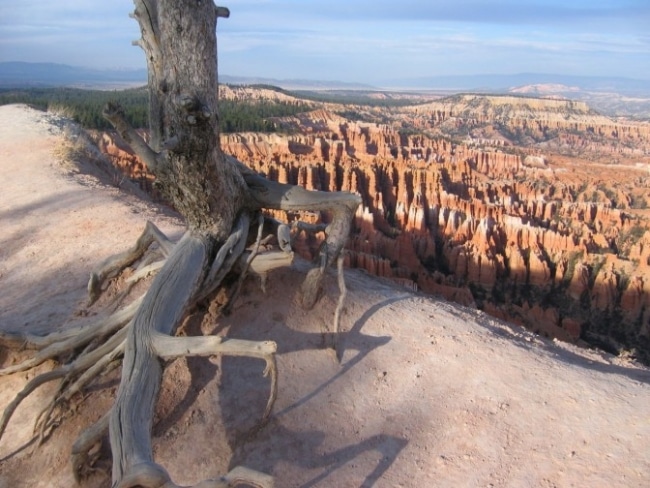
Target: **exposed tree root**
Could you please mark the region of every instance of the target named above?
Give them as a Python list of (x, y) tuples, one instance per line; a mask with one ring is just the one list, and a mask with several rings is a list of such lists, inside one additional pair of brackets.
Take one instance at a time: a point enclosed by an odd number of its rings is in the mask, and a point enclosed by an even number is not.
[[(150, 435), (153, 412), (163, 369), (158, 359), (167, 359), (179, 356), (208, 355), (222, 354), (240, 356), (258, 357), (266, 361), (265, 373), (271, 375), (271, 392), (264, 416), (269, 415), (277, 393), (277, 370), (274, 356), (276, 349), (276, 343), (228, 340), (216, 336), (202, 337), (170, 337), (207, 282), (210, 287), (218, 286), (224, 274), (224, 267), (232, 267), (243, 250), (241, 243), (245, 238), (248, 222), (247, 217), (241, 217), (229, 239), (221, 247), (210, 267), (209, 262), (211, 240), (206, 236), (189, 232), (180, 241), (153, 282), (129, 330), (124, 357), (120, 386), (110, 418), (109, 427), (113, 460), (113, 480), (119, 480), (118, 486), (173, 486), (164, 468), (155, 464), (152, 453)], [(204, 269), (209, 269), (208, 276), (204, 276)], [(202, 486), (220, 486), (215, 484), (205, 484)]]
[(152, 222), (147, 222), (145, 229), (132, 248), (124, 252), (111, 257), (103, 263), (98, 271), (91, 273), (88, 285), (89, 305), (95, 302), (99, 297), (101, 293), (103, 284), (108, 280), (116, 276), (127, 267), (142, 257), (151, 244), (155, 242), (159, 245), (160, 249), (165, 257), (170, 253), (173, 248), (173, 244)]
[[(43, 373), (35, 377), (26, 384), (22, 391), (18, 393), (16, 397), (6, 408), (0, 420), (0, 436), (3, 434), (7, 424), (13, 413), (22, 401), (37, 388), (45, 383), (59, 379), (69, 380), (77, 375), (81, 374), (90, 368), (104, 357), (114, 352), (114, 349), (123, 348), (126, 335), (126, 329), (122, 329), (107, 341), (96, 349), (78, 358), (71, 363), (62, 366), (49, 372)], [(57, 396), (54, 400), (56, 402), (64, 391), (60, 390)]]
[[(165, 360), (175, 357), (225, 355), (250, 357), (265, 360), (264, 374), (270, 376), (270, 392), (263, 418), (270, 416), (277, 393), (276, 343), (268, 341), (243, 341), (215, 336), (199, 337), (172, 337), (189, 312), (233, 280), (225, 278), (231, 273), (238, 275), (225, 309), (230, 310), (248, 270), (261, 278), (263, 288), (269, 270), (292, 263), (291, 228), (281, 223), (276, 230), (281, 252), (260, 252), (264, 222), (260, 219), (254, 248), (246, 253), (251, 221), (265, 209), (292, 211), (326, 211), (333, 217), (326, 226), (295, 225), (293, 230), (326, 233), (319, 252), (318, 266), (309, 271), (301, 287), (301, 305), (308, 310), (318, 302), (327, 268), (336, 263), (340, 293), (334, 317), (332, 341), (338, 333), (346, 295), (341, 252), (350, 232), (360, 196), (344, 192), (312, 192), (296, 186), (270, 181), (220, 151), (218, 140), (218, 118), (216, 114), (216, 56), (207, 54), (216, 50), (216, 17), (227, 16), (228, 10), (208, 2), (191, 2), (187, 0), (137, 0), (134, 16), (140, 24), (149, 71), (151, 146), (128, 124), (119, 106), (107, 105), (104, 114), (153, 174), (177, 210), (184, 216), (189, 229), (175, 246), (155, 225), (148, 223), (133, 248), (108, 259), (90, 277), (88, 288), (90, 305), (98, 300), (110, 280), (137, 262), (138, 266), (125, 283), (127, 289), (116, 298), (118, 304), (138, 281), (155, 273), (148, 291), (140, 298), (106, 318), (42, 336), (0, 332), (0, 345), (38, 350), (34, 357), (0, 371), (0, 375), (24, 371), (51, 359), (72, 356), (71, 361), (32, 379), (6, 408), (0, 422), (0, 437), (19, 403), (41, 385), (59, 379), (59, 387), (39, 416), (36, 427), (43, 441), (58, 421), (56, 416), (122, 356), (121, 380), (114, 405), (95, 425), (83, 432), (72, 448), (73, 467), (76, 479), (91, 471), (102, 439), (108, 429), (113, 459), (112, 476), (113, 488), (177, 488), (165, 469), (153, 460), (151, 428)], [(263, 488), (272, 487), (271, 477), (239, 466), (221, 478), (200, 482), (197, 487), (227, 487), (242, 483)]]
[[(142, 300), (142, 297), (105, 319), (100, 320), (88, 326), (81, 328), (74, 329), (74, 336), (67, 332), (63, 333), (53, 333), (51, 338), (43, 342), (44, 347), (32, 357), (20, 363), (0, 370), (0, 376), (28, 370), (37, 366), (48, 360), (72, 353), (76, 349), (85, 346), (93, 340), (101, 338), (114, 333), (130, 321), (133, 317)], [(34, 343), (38, 341), (36, 337), (27, 337), (26, 341)], [(56, 338), (62, 338), (56, 342), (50, 342)]]
[(71, 452), (71, 461), (73, 472), (75, 479), (78, 483), (94, 471), (93, 467), (99, 455), (99, 446), (109, 427), (109, 421), (111, 410), (105, 414), (94, 424), (82, 432), (73, 445)]
[[(13, 332), (0, 332), (0, 344), (10, 349), (29, 349), (42, 351), (40, 356), (29, 359), (25, 363), (5, 368), (0, 370), (0, 376), (32, 368), (48, 359), (70, 352), (74, 349), (84, 346), (94, 339), (104, 336), (113, 332), (126, 324), (134, 315), (142, 299), (142, 296), (132, 303), (108, 317), (99, 319), (89, 324), (85, 324), (51, 332), (46, 335), (38, 335)], [(51, 348), (46, 353), (45, 348)]]
[[(62, 381), (58, 391), (47, 406), (41, 412), (37, 418), (36, 422), (35, 429), (39, 431), (39, 445), (46, 437), (48, 429), (53, 426), (51, 422), (52, 415), (55, 409), (67, 406), (75, 395), (82, 395), (84, 387), (97, 378), (109, 372), (117, 359), (121, 358), (124, 351), (124, 341), (122, 337), (120, 344), (109, 352), (100, 357), (96, 362), (89, 367), (74, 379), (71, 377), (67, 377)], [(121, 335), (127, 334), (116, 334), (118, 341)]]
[(266, 361), (266, 366), (263, 373), (264, 377), (270, 375), (271, 383), (270, 394), (263, 417), (264, 420), (269, 416), (277, 395), (277, 370), (275, 356), (277, 349), (276, 343), (271, 341), (252, 341), (223, 338), (219, 336), (184, 337), (172, 337), (162, 334), (153, 334), (152, 339), (152, 345), (156, 354), (162, 359), (171, 359), (180, 357), (223, 355), (228, 356), (242, 356), (262, 359)]
[(273, 477), (242, 467), (236, 467), (227, 474), (217, 479), (205, 480), (191, 487), (182, 487), (172, 482), (167, 472), (160, 466), (154, 463), (146, 462), (133, 467), (133, 471), (114, 487), (118, 488), (135, 488), (139, 487), (156, 488), (227, 488), (236, 486), (240, 484), (245, 484), (258, 488), (273, 488)]
[[(283, 224), (278, 226), (277, 239), (284, 251), (258, 251), (262, 238), (262, 219), (259, 224), (254, 247), (251, 252), (244, 252), (249, 228), (249, 217), (243, 212), (226, 242), (221, 245), (208, 267), (210, 239), (188, 233), (176, 247), (150, 222), (133, 248), (107, 260), (98, 272), (93, 273), (89, 286), (90, 299), (96, 302), (106, 282), (140, 259), (139, 268), (124, 282), (129, 285), (159, 271), (148, 293), (107, 317), (86, 325), (55, 332), (47, 336), (35, 336), (3, 334), (0, 338), (5, 345), (19, 345), (39, 350), (35, 355), (21, 363), (0, 370), (0, 376), (28, 370), (48, 360), (61, 357), (85, 346), (84, 350), (71, 362), (33, 378), (6, 408), (0, 422), (0, 437), (19, 404), (40, 386), (58, 379), (61, 384), (37, 419), (35, 428), (41, 443), (58, 423), (53, 417), (54, 411), (66, 405), (93, 380), (104, 373), (111, 364), (125, 354), (121, 386), (115, 406), (94, 425), (85, 431), (73, 445), (72, 464), (76, 480), (91, 473), (99, 451), (97, 447), (111, 424), (121, 433), (111, 436), (113, 453), (121, 454), (122, 465), (114, 460), (113, 479), (121, 479), (119, 486), (175, 486), (163, 468), (155, 464), (151, 456), (149, 435), (154, 403), (162, 369), (156, 358), (166, 360), (181, 356), (199, 356), (222, 355), (255, 357), (265, 360), (264, 376), (270, 375), (270, 393), (262, 420), (270, 415), (277, 393), (276, 345), (272, 342), (245, 341), (218, 337), (173, 337), (169, 335), (197, 300), (206, 298), (218, 288), (227, 274), (234, 269), (240, 277), (227, 305), (231, 306), (248, 271), (260, 277), (263, 288), (270, 270), (292, 264), (290, 227)], [(316, 302), (321, 289), (320, 284), (331, 256), (325, 241), (320, 254), (320, 265), (308, 273), (302, 288), (303, 302), (308, 306)], [(217, 480), (208, 480), (196, 486), (231, 486), (241, 481), (256, 486), (271, 486), (269, 476), (240, 468)], [(339, 250), (337, 261), (340, 294), (335, 314), (332, 341), (338, 331), (346, 291), (343, 275), (343, 260)], [(157, 242), (166, 258), (151, 262), (144, 255), (153, 242)], [(294, 224), (293, 229), (311, 232), (328, 231), (326, 227)], [(108, 337), (101, 345), (98, 340)], [(146, 460), (136, 464), (132, 460)], [(136, 334), (136, 323), (141, 325)]]
[(337, 259), (350, 233), (354, 218), (354, 214), (361, 201), (359, 195), (343, 192), (332, 192), (308, 191), (302, 187), (270, 181), (248, 168), (233, 157), (226, 156), (226, 159), (239, 168), (249, 188), (251, 196), (260, 208), (290, 211), (318, 211), (327, 210), (332, 213), (332, 221), (325, 227), (326, 239), (321, 245), (320, 256), (320, 267), (310, 270), (301, 288), (302, 306), (306, 309), (312, 309), (319, 298), (326, 267), (332, 265)]
[[(60, 380), (59, 387), (38, 417), (35, 428), (41, 443), (58, 421), (52, 420), (56, 409), (65, 406), (89, 384), (125, 353), (128, 336), (135, 343), (134, 322), (140, 318), (152, 329), (146, 336), (146, 344), (136, 347), (151, 354), (154, 377), (162, 371), (155, 357), (165, 360), (180, 356), (226, 355), (255, 357), (265, 360), (264, 376), (270, 375), (270, 392), (262, 421), (270, 415), (277, 393), (276, 345), (272, 342), (243, 341), (215, 336), (203, 337), (172, 337), (168, 335), (198, 299), (206, 297), (220, 286), (226, 274), (235, 268), (238, 275), (237, 292), (247, 271), (259, 276), (263, 285), (270, 270), (292, 264), (293, 254), (290, 245), (290, 228), (283, 224), (278, 226), (278, 240), (288, 251), (259, 251), (262, 235), (262, 219), (259, 224), (254, 249), (250, 252), (244, 252), (249, 226), (247, 214), (242, 214), (229, 237), (216, 254), (205, 276), (201, 272), (208, 254), (205, 239), (187, 234), (182, 241), (191, 244), (195, 257), (189, 257), (184, 248), (188, 245), (179, 243), (180, 250), (172, 248), (169, 240), (151, 224), (147, 225), (137, 244), (129, 251), (108, 259), (91, 281), (97, 286), (88, 288), (95, 301), (100, 296), (103, 283), (140, 259), (140, 267), (124, 282), (134, 283), (171, 265), (164, 275), (155, 279), (149, 292), (157, 297), (157, 303), (168, 303), (154, 290), (173, 281), (171, 290), (163, 293), (175, 296), (173, 313), (166, 306), (159, 312), (150, 311), (143, 296), (109, 316), (86, 325), (56, 332), (46, 336), (4, 335), (5, 344), (19, 344), (40, 350), (32, 357), (19, 364), (0, 370), (0, 375), (28, 370), (48, 360), (58, 358), (87, 346), (72, 362), (33, 378), (7, 407), (0, 421), (0, 437), (13, 413), (23, 400), (40, 386), (51, 381)], [(108, 429), (110, 418), (119, 425), (122, 432), (129, 429), (128, 424), (141, 423), (149, 414), (129, 418), (126, 422), (117, 415), (127, 410), (133, 413), (133, 390), (146, 390), (148, 385), (157, 385), (158, 381), (145, 374), (139, 379), (133, 379), (134, 369), (144, 368), (131, 360), (131, 369), (123, 369), (123, 386), (127, 375), (134, 384), (122, 397), (131, 398), (126, 407), (120, 408), (120, 392), (115, 407), (79, 437), (72, 448), (72, 464), (76, 480), (91, 473), (100, 450), (96, 448)], [(150, 459), (137, 468), (131, 464), (117, 477), (123, 479), (121, 486), (139, 486), (128, 484), (134, 482), (164, 480), (165, 486), (175, 486), (161, 467), (157, 466), (147, 454), (135, 455), (129, 450), (128, 459)], [(240, 481), (257, 486), (271, 486), (268, 476), (241, 468), (218, 480), (209, 480), (197, 486), (232, 486)], [(165, 255), (175, 255), (179, 261), (190, 260), (193, 264), (169, 264), (169, 259), (148, 262), (144, 254), (154, 241), (158, 242)], [(321, 253), (321, 265), (309, 273), (307, 283), (315, 276), (320, 280), (325, 268), (327, 253)], [(199, 271), (199, 274), (176, 276), (173, 280), (169, 277), (179, 273), (179, 269)], [(179, 306), (178, 287), (184, 290), (184, 305)], [(138, 446), (137, 435), (129, 440), (131, 446)], [(336, 314), (335, 324), (340, 319), (340, 304)], [(139, 405), (154, 405), (140, 398)], [(164, 324), (160, 333), (154, 324)], [(307, 290), (318, 290), (318, 286), (308, 286)], [(230, 305), (236, 296), (236, 292), (231, 294)], [(100, 346), (97, 341), (107, 337)], [(342, 293), (339, 303), (345, 298)]]
[(289, 253), (282, 251), (267, 251), (258, 254), (254, 260), (250, 263), (249, 270), (250, 272), (259, 278), (262, 291), (266, 294), (266, 284), (268, 279), (268, 275), (272, 270), (290, 266), (293, 261), (293, 252)]
[(244, 261), (239, 271), (239, 276), (233, 291), (230, 295), (227, 303), (224, 308), (224, 313), (229, 314), (236, 298), (239, 294), (243, 283), (246, 278), (251, 262), (254, 260), (258, 253), (263, 235), (264, 221), (262, 214), (258, 214), (258, 230), (256, 240), (252, 250)]
[(342, 254), (337, 257), (337, 279), (340, 293), (335, 311), (333, 332), (327, 336), (332, 338), (327, 345), (333, 349), (336, 353), (337, 358), (340, 362), (342, 358), (340, 355), (338, 339), (340, 328), (341, 315), (344, 307), (347, 294), (347, 290), (344, 275), (344, 258)]
[(245, 248), (248, 235), (250, 220), (247, 214), (243, 213), (238, 219), (232, 232), (225, 242), (218, 251), (207, 276), (204, 281), (197, 299), (202, 300), (206, 298), (214, 292), (239, 259)]

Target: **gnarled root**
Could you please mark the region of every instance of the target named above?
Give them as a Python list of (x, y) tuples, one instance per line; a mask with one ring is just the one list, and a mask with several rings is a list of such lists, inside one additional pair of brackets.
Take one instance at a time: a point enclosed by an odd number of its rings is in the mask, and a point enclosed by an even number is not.
[[(269, 418), (277, 393), (276, 344), (268, 341), (244, 341), (213, 336), (201, 337), (170, 337), (198, 301), (209, 297), (223, 282), (227, 274), (236, 269), (240, 277), (230, 298), (231, 304), (248, 270), (263, 279), (270, 270), (290, 264), (292, 259), (290, 228), (285, 225), (278, 226), (277, 238), (282, 252), (259, 252), (262, 235), (262, 220), (258, 228), (256, 243), (252, 251), (245, 251), (250, 225), (248, 212), (242, 212), (227, 239), (216, 249), (215, 237), (207, 233), (189, 232), (175, 246), (150, 222), (133, 248), (110, 259), (92, 276), (89, 286), (91, 302), (98, 298), (105, 283), (140, 259), (139, 267), (127, 280), (127, 285), (157, 272), (148, 292), (144, 296), (106, 318), (41, 337), (6, 333), (0, 334), (0, 343), (37, 349), (37, 353), (23, 363), (0, 370), (0, 375), (24, 371), (50, 359), (56, 359), (84, 348), (73, 361), (32, 379), (7, 407), (0, 421), (0, 437), (17, 406), (39, 386), (49, 381), (60, 380), (59, 388), (39, 416), (36, 427), (42, 441), (56, 424), (52, 418), (93, 380), (107, 371), (123, 356), (122, 378), (114, 406), (101, 420), (82, 434), (73, 447), (72, 460), (77, 480), (89, 471), (98, 453), (97, 447), (108, 428), (113, 456), (113, 486), (176, 487), (165, 470), (154, 462), (151, 446), (151, 426), (154, 408), (162, 376), (162, 360), (180, 356), (233, 355), (263, 359), (266, 363), (264, 374), (270, 376), (270, 394), (262, 419)], [(312, 308), (319, 297), (326, 269), (336, 261), (340, 294), (335, 313), (332, 340), (336, 341), (346, 294), (341, 253), (359, 202), (358, 196), (346, 193), (309, 192), (299, 187), (271, 182), (246, 169), (242, 171), (257, 207), (291, 211), (329, 210), (334, 218), (325, 226), (296, 225), (299, 231), (325, 231), (326, 236), (319, 253), (319, 265), (308, 273), (301, 288), (302, 303), (305, 308)], [(244, 468), (237, 468), (224, 477), (199, 483), (201, 487), (232, 486), (241, 483), (262, 487), (273, 486), (270, 477)], [(163, 257), (142, 257), (155, 241)]]
[[(116, 485), (116, 488), (135, 488), (139, 487), (152, 488), (183, 488), (173, 482), (164, 468), (157, 464), (152, 462), (146, 462), (134, 466), (131, 472), (121, 482)], [(191, 487), (185, 488), (227, 488), (234, 487), (240, 484), (244, 484), (258, 488), (273, 488), (273, 477), (244, 467), (236, 467), (227, 474), (217, 479), (205, 480)]]
[[(142, 296), (128, 305), (108, 316), (86, 324), (57, 331), (43, 336), (5, 332), (0, 335), (0, 344), (10, 347), (28, 348), (39, 350), (33, 356), (15, 365), (0, 369), (0, 376), (29, 370), (48, 360), (69, 356), (74, 357), (70, 362), (33, 378), (5, 409), (0, 420), (0, 438), (14, 412), (21, 402), (41, 385), (54, 380), (60, 380), (59, 387), (48, 404), (43, 408), (36, 421), (35, 429), (41, 443), (45, 438), (49, 430), (57, 424), (51, 420), (56, 409), (69, 404), (70, 400), (96, 378), (107, 373), (123, 353), (126, 330), (142, 302)], [(157, 242), (163, 255), (167, 255), (173, 248), (173, 244), (151, 223), (147, 223), (144, 231), (132, 249), (108, 259), (98, 272), (92, 274), (89, 289), (91, 302), (97, 299), (104, 281), (114, 277), (127, 266), (140, 259), (153, 242)], [(146, 276), (156, 272), (160, 266), (159, 262), (152, 263), (143, 261), (144, 266), (127, 280), (134, 283)]]
[[(194, 337), (169, 337), (198, 297), (205, 295), (204, 287), (216, 287), (240, 257), (244, 247), (248, 228), (248, 216), (244, 214), (239, 219), (229, 237), (216, 254), (214, 262), (210, 263), (212, 238), (198, 233), (187, 232), (175, 248), (154, 280), (135, 317), (127, 337), (120, 386), (109, 420), (109, 428), (113, 461), (113, 482), (120, 487), (141, 486), (145, 487), (174, 486), (165, 470), (153, 461), (150, 436), (153, 411), (162, 375), (161, 360), (181, 356), (210, 355), (221, 354), (262, 358), (266, 361), (266, 373), (271, 375), (271, 392), (264, 416), (269, 415), (277, 393), (277, 369), (275, 363), (276, 344), (272, 342), (257, 342), (226, 339), (216, 336)], [(199, 486), (230, 486), (222, 480), (202, 482)]]
[[(344, 271), (344, 262), (343, 251), (341, 250), (336, 257), (337, 269), (337, 280), (340, 293), (334, 315), (332, 331), (326, 335), (326, 346), (335, 350), (340, 362), (338, 347), (338, 337), (340, 330), (341, 317), (344, 307), (347, 294)], [(318, 296), (323, 277), (327, 264), (327, 252), (321, 248), (321, 262), (319, 267), (310, 270), (301, 288), (302, 294), (303, 306), (307, 307), (318, 300)], [(292, 230), (299, 232), (315, 233), (320, 232), (327, 232), (328, 226), (323, 224), (310, 224), (297, 221), (292, 224)], [(327, 246), (326, 242), (323, 246)]]
[[(320, 267), (309, 272), (301, 288), (302, 304), (305, 309), (312, 309), (319, 297), (325, 268), (335, 263), (350, 233), (355, 212), (361, 202), (361, 198), (357, 195), (345, 192), (331, 192), (309, 191), (301, 187), (271, 181), (259, 175), (231, 156), (227, 158), (231, 163), (237, 165), (247, 184), (252, 197), (261, 208), (291, 211), (316, 211), (327, 210), (332, 213), (332, 220), (325, 228), (326, 239), (321, 247), (320, 256)], [(309, 230), (309, 225), (302, 224), (302, 229)]]
[[(0, 420), (0, 438), (3, 434), (9, 420), (20, 403), (37, 388), (45, 383), (59, 379), (63, 379), (62, 385), (52, 401), (52, 405), (56, 405), (69, 398), (65, 385), (70, 385), (74, 388), (91, 380), (95, 376), (107, 365), (101, 360), (106, 357), (116, 358), (123, 350), (127, 330), (123, 329), (114, 334), (107, 342), (95, 349), (78, 357), (75, 361), (48, 372), (40, 374), (29, 381), (23, 389), (6, 408)], [(45, 417), (41, 416), (40, 420), (43, 425), (47, 425), (53, 406), (48, 405), (44, 411)], [(102, 362), (102, 367), (98, 368), (93, 366)], [(92, 370), (90, 374), (85, 374), (88, 370)]]
[[(99, 270), (92, 272), (88, 283), (89, 305), (93, 303), (98, 299), (102, 292), (102, 287), (105, 282), (113, 278), (126, 268), (142, 257), (152, 244), (156, 241), (163, 256), (167, 257), (173, 248), (174, 244), (151, 222), (148, 221), (143, 232), (132, 248), (109, 258), (101, 265)], [(139, 277), (143, 277), (147, 274), (141, 272)], [(152, 270), (157, 267), (153, 266)]]
[[(6, 408), (0, 422), (0, 438), (12, 415), (21, 402), (40, 386), (51, 381), (60, 380), (59, 388), (37, 418), (36, 428), (42, 441), (56, 424), (52, 419), (55, 411), (66, 405), (94, 379), (108, 370), (121, 356), (125, 355), (120, 388), (115, 406), (98, 422), (79, 437), (72, 450), (72, 462), (76, 480), (91, 472), (99, 452), (97, 448), (111, 422), (120, 427), (111, 429), (111, 440), (114, 456), (114, 480), (122, 480), (118, 486), (133, 486), (132, 481), (146, 487), (155, 486), (158, 478), (148, 476), (152, 473), (163, 473), (164, 486), (175, 486), (162, 468), (141, 470), (129, 464), (136, 459), (151, 459), (150, 442), (150, 424), (162, 370), (160, 361), (179, 356), (218, 355), (246, 356), (263, 359), (266, 363), (264, 374), (270, 376), (270, 393), (262, 420), (268, 419), (277, 395), (277, 369), (275, 357), (277, 346), (273, 343), (227, 339), (215, 336), (201, 337), (174, 337), (170, 335), (199, 297), (218, 287), (235, 264), (244, 260), (254, 272), (258, 267), (251, 255), (243, 255), (249, 227), (247, 214), (242, 214), (231, 234), (211, 262), (209, 249), (213, 242), (209, 237), (187, 233), (162, 267), (159, 262), (148, 263), (131, 277), (133, 281), (160, 268), (161, 276), (156, 277), (148, 293), (128, 306), (108, 317), (87, 325), (53, 333), (51, 337), (31, 336), (19, 341), (17, 336), (6, 335), (5, 340), (15, 345), (24, 343), (41, 350), (31, 358), (19, 364), (2, 370), (0, 375), (28, 370), (49, 359), (54, 359), (84, 347), (73, 361), (33, 378)], [(219, 480), (209, 480), (196, 486), (231, 486), (240, 481), (259, 486), (271, 486), (268, 476), (254, 472), (236, 470)], [(112, 277), (115, 270), (136, 259), (153, 234), (149, 226), (128, 258), (116, 258), (97, 276)], [(124, 462), (116, 473), (115, 466), (121, 458)], [(158, 466), (152, 461), (141, 466)]]
[(71, 457), (73, 473), (75, 479), (78, 483), (93, 471), (93, 466), (99, 454), (97, 447), (101, 444), (101, 440), (108, 431), (109, 423), (110, 411), (105, 414), (94, 424), (90, 427), (84, 430), (74, 443), (71, 452)]
[(52, 333), (47, 336), (24, 336), (24, 341), (31, 344), (33, 348), (40, 348), (39, 352), (30, 358), (18, 364), (0, 369), (0, 376), (28, 370), (37, 366), (50, 359), (54, 359), (70, 353), (79, 348), (88, 345), (91, 341), (100, 339), (114, 333), (125, 326), (133, 317), (142, 300), (142, 296), (129, 305), (108, 317), (85, 326)]

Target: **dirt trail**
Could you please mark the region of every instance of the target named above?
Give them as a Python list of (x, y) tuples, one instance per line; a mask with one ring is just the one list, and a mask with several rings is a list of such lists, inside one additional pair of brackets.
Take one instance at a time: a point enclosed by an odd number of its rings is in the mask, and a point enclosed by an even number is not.
[[(168, 469), (177, 483), (188, 484), (226, 472), (233, 465), (240, 464), (275, 475), (277, 487), (429, 487), (433, 486), (522, 487), (644, 487), (650, 485), (650, 371), (619, 358), (542, 339), (476, 311), (437, 299), (414, 294), (354, 271), (348, 271), (349, 301), (343, 319), (342, 364), (323, 348), (323, 331), (331, 322), (337, 291), (333, 276), (328, 282), (325, 297), (310, 314), (300, 310), (293, 297), (307, 265), (300, 263), (270, 275), (267, 294), (262, 294), (254, 278), (248, 281), (231, 317), (202, 329), (239, 338), (270, 339), (278, 341), (279, 395), (271, 421), (259, 431), (251, 433), (264, 409), (269, 386), (260, 360), (224, 358), (176, 360), (167, 368), (154, 431), (155, 458)], [(107, 256), (131, 245), (149, 218), (174, 237), (182, 233), (182, 225), (170, 215), (83, 174), (72, 174), (56, 163), (51, 152), (61, 134), (56, 118), (21, 106), (0, 106), (0, 317), (1, 328), (43, 330), (85, 320), (74, 313), (84, 307), (86, 276)], [(71, 415), (42, 448), (22, 447), (30, 439), (32, 422), (47, 388), (27, 401), (11, 421), (0, 446), (0, 487), (74, 487), (69, 464), (69, 449), (79, 431), (108, 408), (117, 385), (114, 380), (97, 386), (75, 415)], [(0, 409), (4, 407), (34, 373), (0, 377)], [(100, 472), (84, 486), (110, 486)], [(0, 359), (5, 366), (14, 357), (2, 351)], [(195, 334), (201, 326), (190, 323), (187, 329)]]

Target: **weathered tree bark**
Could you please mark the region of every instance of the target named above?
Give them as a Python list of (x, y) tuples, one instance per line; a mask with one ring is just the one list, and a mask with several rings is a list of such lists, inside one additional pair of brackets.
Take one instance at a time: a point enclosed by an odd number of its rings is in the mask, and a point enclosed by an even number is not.
[[(299, 210), (328, 210), (334, 218), (325, 228), (326, 238), (321, 248), (320, 264), (309, 272), (301, 290), (303, 306), (310, 309), (317, 301), (326, 268), (337, 262), (341, 294), (335, 314), (335, 332), (338, 328), (345, 295), (341, 253), (361, 198), (348, 193), (309, 192), (302, 188), (271, 182), (220, 151), (218, 132), (216, 33), (217, 17), (229, 16), (228, 9), (215, 6), (211, 0), (135, 0), (134, 16), (141, 26), (142, 39), (137, 43), (144, 49), (148, 64), (150, 105), (150, 143), (145, 142), (126, 121), (119, 106), (107, 106), (104, 113), (154, 175), (162, 193), (186, 219), (188, 231), (175, 246), (151, 223), (133, 248), (108, 260), (91, 278), (88, 291), (92, 302), (101, 294), (104, 283), (138, 260), (155, 241), (165, 258), (157, 263), (144, 262), (135, 274), (136, 279), (159, 270), (148, 291), (139, 301), (106, 319), (71, 333), (62, 333), (51, 339), (0, 334), (0, 344), (25, 344), (41, 350), (31, 359), (0, 374), (24, 370), (56, 355), (89, 344), (77, 360), (41, 377), (36, 377), (12, 403), (0, 421), (0, 434), (21, 400), (43, 382), (62, 378), (61, 387), (40, 419), (42, 439), (53, 412), (123, 353), (121, 383), (112, 410), (82, 435), (73, 448), (75, 475), (81, 475), (88, 460), (90, 448), (109, 429), (113, 458), (112, 481), (114, 487), (175, 487), (164, 468), (154, 462), (151, 443), (152, 421), (163, 370), (162, 360), (177, 356), (221, 354), (259, 358), (266, 361), (265, 374), (271, 373), (270, 397), (264, 416), (269, 416), (276, 393), (275, 342), (241, 341), (215, 337), (170, 337), (195, 304), (216, 290), (230, 271), (244, 275), (249, 268), (263, 276), (268, 270), (291, 261), (273, 254), (261, 255), (259, 265), (255, 265), (256, 248), (249, 255), (244, 252), (249, 239), (250, 221), (264, 209)], [(230, 486), (242, 481), (255, 486), (270, 486), (272, 481), (268, 476), (238, 467), (222, 479), (202, 482), (200, 486)], [(290, 252), (288, 229), (282, 226), (277, 236), (282, 250)], [(106, 336), (110, 338), (94, 350), (90, 345)], [(261, 227), (257, 227), (257, 243), (261, 238)]]

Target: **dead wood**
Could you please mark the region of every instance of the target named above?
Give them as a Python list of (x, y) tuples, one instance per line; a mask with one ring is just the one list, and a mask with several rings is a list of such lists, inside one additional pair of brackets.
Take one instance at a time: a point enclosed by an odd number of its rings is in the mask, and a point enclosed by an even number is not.
[(89, 305), (96, 301), (101, 293), (103, 284), (108, 280), (115, 277), (127, 267), (142, 257), (151, 244), (157, 242), (164, 256), (169, 255), (173, 246), (172, 242), (151, 222), (147, 222), (142, 234), (138, 239), (132, 248), (124, 252), (108, 258), (100, 267), (98, 271), (91, 273), (88, 285)]
[[(156, 274), (144, 296), (104, 319), (85, 326), (56, 332), (42, 338), (9, 333), (0, 333), (0, 344), (12, 347), (29, 347), (39, 350), (33, 357), (18, 365), (1, 370), (0, 375), (23, 371), (46, 361), (83, 348), (70, 362), (32, 379), (6, 409), (0, 423), (0, 435), (19, 403), (40, 385), (51, 380), (61, 380), (58, 391), (44, 409), (37, 425), (43, 438), (51, 427), (54, 410), (70, 402), (82, 389), (122, 357), (121, 381), (112, 409), (82, 434), (73, 447), (73, 468), (77, 479), (89, 470), (97, 454), (95, 447), (108, 429), (110, 437), (113, 487), (176, 487), (165, 469), (153, 459), (151, 428), (165, 360), (180, 356), (243, 355), (265, 361), (264, 375), (270, 375), (270, 392), (263, 418), (270, 415), (277, 392), (276, 344), (269, 341), (246, 341), (217, 337), (173, 337), (177, 328), (200, 301), (209, 300), (223, 285), (228, 274), (237, 274), (234, 288), (228, 293), (231, 305), (249, 269), (264, 282), (269, 271), (292, 261), (290, 228), (283, 224), (276, 226), (280, 252), (259, 252), (260, 243), (264, 240), (262, 210), (327, 211), (333, 218), (322, 228), (301, 227), (306, 231), (325, 231), (317, 266), (308, 273), (301, 289), (302, 305), (309, 310), (318, 300), (327, 268), (337, 262), (340, 295), (334, 315), (334, 333), (338, 332), (346, 292), (341, 252), (350, 232), (360, 197), (346, 192), (311, 192), (299, 187), (270, 181), (220, 151), (218, 134), (216, 32), (217, 17), (228, 17), (228, 10), (205, 0), (135, 0), (134, 17), (140, 25), (142, 36), (138, 43), (146, 53), (149, 77), (150, 143), (146, 142), (127, 122), (119, 106), (107, 105), (104, 114), (153, 174), (162, 193), (185, 218), (188, 230), (176, 245), (150, 223), (132, 248), (108, 259), (91, 276), (88, 286), (90, 303), (95, 302), (112, 278), (139, 262), (127, 286), (151, 274)], [(233, 486), (240, 483), (262, 487), (272, 486), (271, 477), (239, 466), (221, 478), (197, 484), (202, 487)], [(246, 249), (253, 219), (259, 220), (253, 250)], [(150, 257), (155, 242), (159, 256)]]

